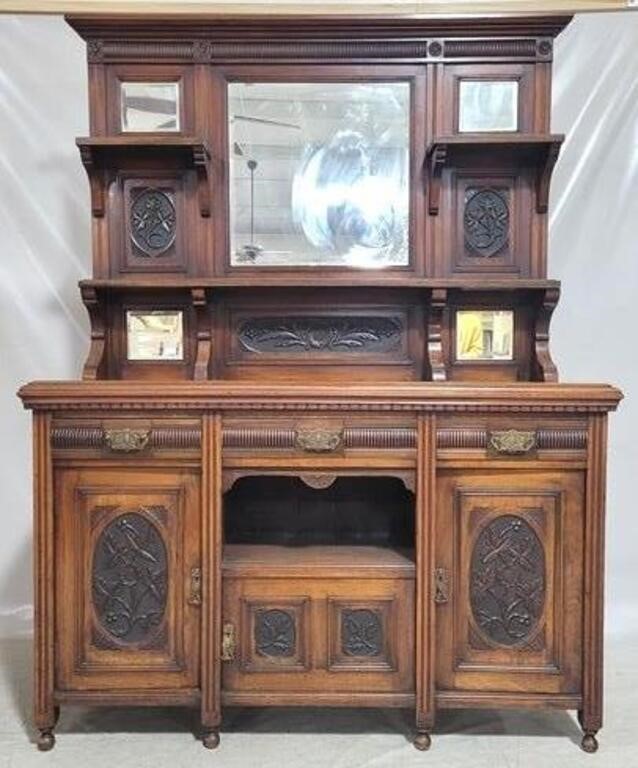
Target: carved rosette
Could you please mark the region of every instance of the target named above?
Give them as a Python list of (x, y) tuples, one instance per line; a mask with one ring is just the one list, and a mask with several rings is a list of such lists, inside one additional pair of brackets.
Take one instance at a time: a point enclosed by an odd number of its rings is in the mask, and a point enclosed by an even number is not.
[(166, 608), (168, 583), (168, 556), (163, 539), (156, 525), (145, 516), (136, 512), (127, 512), (116, 517), (105, 527), (98, 538), (93, 552), (92, 575), (92, 592), (95, 615), (102, 631), (119, 643), (139, 645), (148, 642), (162, 623)]
[(543, 546), (537, 534), (527, 521), (516, 515), (502, 515), (489, 522), (478, 535), (472, 552), (470, 568), (470, 600), (473, 618), (477, 627), (486, 639), (499, 645), (512, 646), (525, 642), (533, 635), (543, 614), (546, 590), (545, 556)]
[(466, 242), (470, 250), (474, 255), (487, 258), (495, 256), (507, 245), (509, 239), (510, 217), (509, 205), (505, 190), (487, 189), (468, 189), (466, 197), (463, 223)]

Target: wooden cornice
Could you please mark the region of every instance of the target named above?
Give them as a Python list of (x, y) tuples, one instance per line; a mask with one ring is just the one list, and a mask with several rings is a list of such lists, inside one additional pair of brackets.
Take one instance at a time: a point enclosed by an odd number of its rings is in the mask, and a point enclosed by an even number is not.
[(170, 414), (179, 411), (236, 410), (321, 412), (330, 411), (506, 412), (526, 413), (571, 413), (604, 412), (615, 410), (623, 396), (616, 388), (606, 385), (579, 385), (526, 383), (502, 385), (422, 382), (378, 385), (270, 386), (251, 383), (215, 381), (153, 384), (149, 382), (110, 381), (59, 382), (33, 382), (21, 388), (18, 394), (27, 409), (52, 411), (163, 411)]

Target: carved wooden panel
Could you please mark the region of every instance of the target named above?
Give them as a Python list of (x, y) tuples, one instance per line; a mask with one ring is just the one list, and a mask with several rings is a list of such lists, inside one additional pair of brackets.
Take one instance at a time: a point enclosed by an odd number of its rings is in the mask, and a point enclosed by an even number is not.
[(577, 693), (581, 674), (581, 612), (583, 521), (584, 504), (583, 477), (580, 472), (521, 471), (509, 470), (506, 476), (464, 469), (440, 471), (437, 482), (436, 567), (449, 572), (451, 588), (446, 602), (437, 607), (437, 687), (446, 690), (467, 690), (518, 691), (523, 682), (529, 693)]
[(256, 653), (265, 657), (288, 657), (295, 655), (296, 645), (296, 634), (295, 617), (290, 612), (279, 609), (257, 610), (254, 621), (254, 640)]
[(348, 599), (343, 597), (329, 599), (329, 629), (330, 659), (329, 668), (334, 671), (352, 669), (391, 672), (397, 668), (396, 632), (400, 629), (397, 625), (401, 608), (395, 598)]
[(246, 318), (239, 329), (239, 344), (249, 353), (258, 355), (263, 353), (292, 355), (299, 354), (368, 354), (390, 352), (400, 347), (405, 329), (400, 317), (350, 316), (339, 315), (331, 316), (291, 316), (267, 316)]
[[(112, 520), (105, 526), (97, 540), (93, 554), (92, 581), (93, 602), (97, 620), (102, 630), (119, 643), (143, 645), (155, 634), (163, 621), (166, 607), (168, 587), (168, 559), (166, 546), (157, 525), (147, 516), (135, 511), (127, 511)], [(159, 508), (156, 513), (166, 516), (166, 508)]]
[(516, 515), (502, 515), (495, 518), (482, 529), (475, 541), (471, 557), (470, 572), (470, 598), (474, 621), (484, 635), (495, 643), (510, 646), (523, 643), (534, 632), (543, 613), (545, 600), (545, 559), (543, 546), (536, 532), (523, 517)]
[(181, 688), (195, 686), (199, 671), (199, 606), (186, 600), (192, 591), (191, 574), (200, 566), (199, 495), (196, 475), (164, 469), (160, 474), (124, 466), (115, 469), (61, 470), (56, 477), (56, 506), (61, 517), (56, 549), (57, 567), (56, 593), (58, 597), (56, 627), (61, 647), (58, 669), (58, 686), (70, 690), (113, 688)]
[(309, 598), (304, 597), (278, 599), (262, 598), (242, 598), (238, 629), (240, 664), (243, 672), (284, 671), (301, 671), (307, 669), (309, 664), (307, 647), (310, 617), (309, 608)]
[(129, 203), (129, 223), (131, 240), (133, 244), (143, 256), (154, 257), (159, 257), (166, 253), (175, 241), (177, 225), (174, 195), (169, 189), (148, 188), (132, 188)]
[(467, 187), (465, 195), (465, 203), (463, 220), (465, 239), (469, 251), (469, 255), (488, 258), (497, 255), (509, 242), (510, 219), (509, 195), (507, 190), (490, 188), (483, 188)]

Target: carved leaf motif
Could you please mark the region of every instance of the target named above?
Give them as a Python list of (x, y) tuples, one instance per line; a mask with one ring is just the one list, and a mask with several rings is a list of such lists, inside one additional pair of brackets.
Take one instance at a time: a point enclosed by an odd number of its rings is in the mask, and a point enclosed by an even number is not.
[(342, 622), (341, 629), (342, 652), (349, 656), (378, 656), (382, 653), (383, 643), (382, 621), (378, 613), (368, 609), (342, 610), (341, 618)]
[(255, 647), (258, 654), (263, 656), (278, 657), (289, 657), (294, 655), (296, 643), (296, 632), (294, 619), (288, 612), (278, 609), (258, 610), (255, 620)]
[(320, 351), (337, 352), (382, 352), (392, 350), (400, 344), (403, 328), (402, 323), (397, 318), (385, 317), (309, 317), (259, 317), (246, 320), (241, 327), (239, 333), (239, 341), (246, 350), (257, 353), (282, 351), (293, 352), (315, 352)]
[(118, 516), (107, 525), (98, 538), (93, 555), (92, 578), (92, 590), (95, 612), (101, 627), (106, 633), (121, 642), (137, 644), (147, 641), (163, 620), (166, 607), (168, 579), (166, 547), (157, 526), (146, 517), (136, 512), (130, 512)]
[(487, 257), (495, 256), (506, 244), (509, 238), (509, 225), (510, 215), (508, 203), (503, 193), (497, 190), (488, 188), (477, 190), (468, 190), (465, 204), (464, 221), (465, 239), (471, 250), (480, 256)]
[(494, 519), (483, 528), (476, 540), (472, 554), (470, 576), (470, 594), (471, 606), (475, 622), (486, 637), (498, 644), (512, 646), (529, 638), (536, 628), (543, 612), (546, 588), (545, 577), (545, 559), (543, 545), (533, 528), (521, 517), (514, 515), (503, 515)]
[(176, 213), (174, 203), (170, 195), (160, 189), (143, 189), (133, 200), (130, 207), (130, 224), (131, 238), (136, 247), (146, 256), (160, 256), (173, 244), (176, 234)]

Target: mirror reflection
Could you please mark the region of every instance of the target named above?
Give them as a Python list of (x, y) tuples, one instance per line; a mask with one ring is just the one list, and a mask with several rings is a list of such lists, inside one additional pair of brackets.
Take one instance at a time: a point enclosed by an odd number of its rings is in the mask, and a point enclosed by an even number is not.
[(134, 361), (183, 360), (183, 320), (181, 311), (127, 311), (127, 360)]
[(513, 336), (514, 330), (513, 311), (509, 310), (502, 311), (492, 310), (461, 310), (456, 312), (456, 360), (513, 360)]
[(379, 267), (408, 264), (409, 152), (409, 122), (410, 100), (408, 83), (234, 83), (229, 84), (229, 123), (231, 223), (231, 264), (238, 266), (326, 266)]
[(158, 82), (121, 82), (121, 127), (123, 132), (174, 132), (179, 130), (179, 86), (177, 82), (162, 83)]
[(460, 80), (459, 85), (459, 132), (479, 132), (518, 131), (518, 81), (500, 80), (496, 81), (482, 80)]

